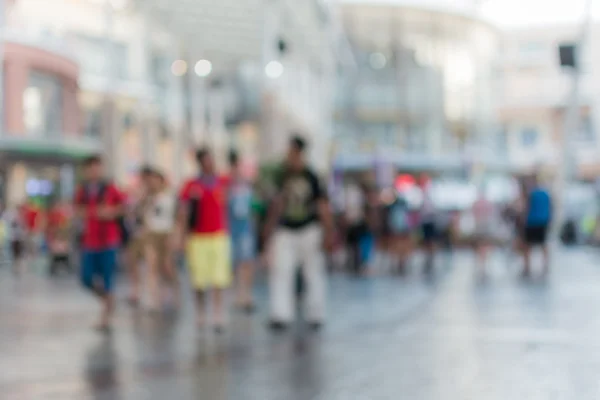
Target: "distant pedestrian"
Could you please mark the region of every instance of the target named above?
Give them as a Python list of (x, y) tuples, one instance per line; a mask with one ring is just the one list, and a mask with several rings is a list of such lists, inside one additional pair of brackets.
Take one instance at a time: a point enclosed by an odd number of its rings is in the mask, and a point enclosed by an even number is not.
[(250, 313), (254, 310), (253, 292), (254, 272), (257, 253), (257, 241), (255, 231), (255, 224), (253, 212), (253, 190), (251, 184), (243, 175), (237, 152), (230, 152), (229, 157), (230, 173), (229, 202), (229, 220), (230, 226), (233, 266), (236, 274), (237, 306), (245, 312)]
[(553, 219), (553, 210), (552, 199), (549, 191), (539, 184), (537, 177), (533, 177), (532, 184), (527, 198), (524, 239), (525, 237), (524, 262), (524, 266), (523, 275), (527, 277), (531, 272), (531, 250), (536, 247), (541, 247), (543, 255), (543, 263), (544, 273), (549, 272), (550, 262), (550, 258), (547, 240), (548, 233)]
[(85, 182), (76, 192), (74, 202), (77, 214), (82, 221), (83, 228), (82, 239), (81, 279), (84, 286), (98, 296), (102, 304), (102, 312), (97, 328), (105, 332), (110, 329), (115, 306), (114, 292), (117, 263), (117, 252), (121, 242), (121, 234), (118, 219), (123, 213), (124, 197), (114, 184), (103, 176), (102, 159), (98, 156), (91, 156), (84, 161), (84, 168)]
[(172, 240), (175, 223), (176, 202), (173, 194), (169, 192), (164, 175), (160, 171), (153, 169), (147, 179), (147, 190), (145, 202), (144, 230), (144, 253), (148, 268), (148, 277), (152, 311), (159, 311), (162, 306), (178, 306), (179, 298), (177, 270), (174, 261), (173, 240)]

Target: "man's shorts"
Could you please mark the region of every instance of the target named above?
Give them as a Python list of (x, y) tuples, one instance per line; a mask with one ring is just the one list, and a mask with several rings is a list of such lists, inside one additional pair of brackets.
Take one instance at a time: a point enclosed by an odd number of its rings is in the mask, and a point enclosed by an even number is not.
[(129, 266), (137, 267), (138, 264), (144, 261), (145, 255), (146, 235), (139, 234), (134, 237), (130, 238), (126, 246), (126, 251), (129, 257), (128, 261), (131, 265)]
[(234, 267), (241, 263), (255, 260), (257, 247), (255, 235), (252, 228), (235, 229), (231, 228), (231, 255)]
[(160, 265), (164, 265), (169, 261), (169, 256), (170, 258), (172, 253), (170, 243), (171, 237), (171, 233), (153, 232), (147, 232), (145, 239), (145, 245), (150, 248), (155, 252), (157, 260)]
[(83, 250), (81, 262), (81, 278), (84, 285), (89, 288), (95, 288), (95, 281), (100, 280), (102, 281), (102, 289), (109, 294), (114, 288), (114, 284), (117, 267), (117, 249), (107, 249), (103, 250)]
[(539, 246), (545, 244), (547, 240), (547, 236), (549, 228), (548, 225), (542, 225), (540, 226), (527, 226), (525, 229), (525, 240), (528, 245)]
[(426, 222), (422, 223), (421, 228), (422, 239), (424, 243), (432, 243), (436, 241), (437, 237), (437, 228), (435, 223), (433, 222)]
[(208, 234), (192, 234), (187, 242), (186, 254), (188, 269), (189, 268), (192, 285), (196, 290), (204, 290), (213, 288), (222, 289), (229, 287), (232, 279), (231, 264), (231, 249), (229, 236), (225, 233), (210, 233)]

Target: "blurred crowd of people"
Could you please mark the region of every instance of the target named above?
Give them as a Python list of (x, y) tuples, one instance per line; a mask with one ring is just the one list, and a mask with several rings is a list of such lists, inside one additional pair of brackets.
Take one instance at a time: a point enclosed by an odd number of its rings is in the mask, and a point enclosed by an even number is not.
[[(551, 194), (534, 175), (519, 178), (520, 185), (519, 194), (515, 199), (505, 202), (493, 202), (487, 197), (484, 184), (479, 189), (476, 198), (469, 210), (448, 210), (437, 207), (432, 195), (432, 182), (425, 174), (416, 182), (420, 198), (418, 202), (411, 201), (411, 192), (415, 187), (381, 189), (376, 186), (355, 181), (345, 185), (343, 199), (337, 218), (339, 228), (346, 245), (342, 247), (346, 252), (339, 257), (337, 262), (355, 273), (365, 275), (389, 272), (400, 274), (406, 274), (412, 257), (419, 249), (424, 256), (424, 272), (432, 272), (435, 256), (441, 250), (451, 250), (458, 246), (472, 248), (475, 252), (480, 272), (485, 273), (489, 253), (492, 248), (502, 248), (522, 257), (524, 276), (531, 273), (531, 250), (537, 246), (543, 250), (545, 271), (549, 267), (548, 236), (552, 224), (554, 212)], [(460, 226), (466, 216), (471, 226), (469, 235), (460, 235)]]
[[(306, 141), (297, 135), (290, 142), (287, 156), (276, 174), (270, 191), (259, 190), (245, 175), (236, 153), (230, 153), (228, 174), (219, 174), (209, 147), (195, 152), (199, 171), (179, 188), (172, 188), (159, 168), (145, 166), (139, 173), (139, 187), (125, 193), (104, 175), (102, 157), (89, 157), (83, 164), (84, 179), (71, 202), (56, 202), (44, 211), (29, 204), (3, 210), (2, 234), (9, 250), (14, 271), (18, 275), (44, 247), (48, 254), (50, 275), (78, 270), (82, 285), (99, 299), (102, 306), (98, 330), (110, 331), (116, 305), (115, 290), (118, 281), (127, 281), (127, 302), (134, 307), (143, 307), (154, 313), (178, 309), (183, 289), (190, 286), (195, 293), (196, 319), (199, 326), (211, 325), (218, 333), (226, 328), (228, 316), (226, 293), (233, 285), (236, 309), (250, 314), (256, 309), (253, 292), (256, 272), (265, 272), (269, 291), (269, 327), (275, 331), (285, 330), (294, 322), (297, 296), (301, 294), (306, 322), (311, 329), (318, 330), (326, 320), (328, 267), (342, 269), (358, 276), (381, 274), (406, 275), (417, 251), (423, 255), (423, 271), (433, 273), (439, 249), (451, 249), (459, 244), (456, 233), (459, 217), (457, 212), (442, 212), (433, 201), (430, 178), (422, 177), (417, 183), (422, 197), (416, 205), (407, 191), (395, 187), (383, 188), (371, 183), (355, 181), (345, 186), (342, 206), (335, 209), (329, 200), (328, 189), (305, 161)], [(500, 246), (522, 256), (524, 276), (531, 273), (531, 249), (541, 246), (544, 256), (544, 272), (549, 268), (547, 237), (554, 215), (551, 195), (533, 176), (522, 180), (520, 196), (513, 203), (497, 204), (488, 200), (482, 187), (472, 208), (473, 230), (469, 245), (474, 248), (480, 271), (484, 274), (490, 247)], [(501, 225), (510, 232), (507, 238), (500, 239)], [(186, 273), (180, 272), (184, 263)]]

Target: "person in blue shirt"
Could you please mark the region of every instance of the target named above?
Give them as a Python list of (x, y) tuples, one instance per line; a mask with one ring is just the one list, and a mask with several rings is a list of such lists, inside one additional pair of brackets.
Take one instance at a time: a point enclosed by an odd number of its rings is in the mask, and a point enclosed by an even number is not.
[(529, 276), (531, 271), (531, 250), (535, 247), (541, 247), (543, 252), (544, 264), (544, 272), (547, 273), (549, 268), (549, 251), (547, 243), (548, 232), (551, 226), (553, 211), (551, 194), (539, 184), (537, 178), (533, 178), (531, 188), (528, 194), (526, 208), (524, 240), (525, 238), (524, 260), (525, 262), (523, 276)]
[(254, 306), (252, 293), (256, 252), (256, 246), (255, 227), (253, 217), (253, 192), (251, 184), (243, 177), (237, 153), (232, 151), (229, 155), (229, 161), (231, 172), (231, 176), (228, 206), (232, 252), (232, 258), (237, 277), (237, 304), (243, 311), (250, 313), (254, 311)]

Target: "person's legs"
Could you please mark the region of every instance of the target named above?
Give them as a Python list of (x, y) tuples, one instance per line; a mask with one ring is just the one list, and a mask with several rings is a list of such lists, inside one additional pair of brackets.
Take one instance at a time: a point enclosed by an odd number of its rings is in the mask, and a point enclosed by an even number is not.
[(311, 226), (302, 231), (299, 244), (302, 257), (302, 266), (307, 287), (305, 299), (306, 317), (308, 321), (315, 328), (319, 328), (324, 321), (326, 313), (326, 292), (327, 278), (322, 247), (323, 243), (322, 241), (323, 237), (321, 227), (315, 226)]
[(136, 305), (139, 303), (140, 269), (140, 263), (143, 257), (143, 247), (142, 240), (138, 237), (131, 239), (125, 253), (125, 259), (126, 267), (129, 283), (130, 294), (129, 295), (129, 300), (131, 304)]
[(117, 265), (117, 249), (108, 249), (97, 253), (96, 262), (100, 263), (99, 268), (101, 269), (103, 278), (103, 287), (102, 298), (103, 308), (101, 320), (99, 327), (101, 329), (108, 329), (110, 328), (115, 307), (114, 290)]
[(95, 262), (94, 258), (95, 252), (87, 250), (83, 250), (81, 256), (81, 274), (80, 276), (82, 285), (87, 289), (91, 291), (95, 294), (98, 294), (94, 285), (95, 267)]
[(233, 263), (235, 267), (237, 277), (236, 288), (236, 305), (247, 312), (253, 311), (253, 298), (252, 294), (254, 275), (255, 241), (254, 235), (249, 231), (232, 233), (232, 238), (231, 242)]
[(433, 271), (435, 259), (435, 241), (436, 237), (435, 224), (431, 222), (427, 222), (423, 224), (422, 231), (422, 239), (424, 243), (425, 261), (425, 272), (428, 273)]
[(192, 235), (188, 240), (186, 247), (186, 256), (192, 287), (194, 288), (196, 301), (196, 316), (198, 327), (204, 326), (206, 319), (206, 293), (209, 283), (209, 272), (207, 269), (207, 265), (210, 260), (208, 252), (209, 248), (207, 247), (206, 240), (202, 235)]
[(488, 245), (486, 237), (481, 237), (477, 238), (476, 249), (477, 265), (481, 272), (485, 272), (486, 265), (487, 261)]
[(162, 234), (160, 238), (159, 252), (158, 257), (159, 275), (163, 284), (163, 289), (162, 296), (163, 300), (177, 307), (179, 303), (179, 286), (177, 270), (174, 260), (174, 253), (172, 249), (170, 235), (168, 234)]
[(397, 240), (397, 249), (399, 262), (398, 269), (400, 274), (406, 274), (408, 268), (408, 264), (411, 256), (412, 250), (412, 239), (410, 233), (406, 233), (399, 236)]
[(273, 240), (273, 251), (274, 261), (269, 274), (270, 300), (270, 315), (272, 327), (276, 329), (285, 328), (294, 319), (294, 279), (298, 261), (297, 255), (298, 237), (295, 233), (287, 230), (281, 229), (275, 233)]
[(153, 311), (157, 311), (162, 302), (161, 295), (161, 289), (159, 273), (160, 266), (159, 265), (159, 252), (161, 249), (157, 248), (157, 241), (155, 236), (149, 234), (145, 247), (145, 258), (148, 265), (148, 288), (150, 300), (150, 309)]
[(13, 273), (16, 275), (20, 274), (24, 267), (25, 257), (25, 246), (23, 240), (14, 240), (11, 244), (12, 257), (13, 269)]
[(547, 236), (549, 228), (548, 226), (541, 226), (539, 234), (539, 244), (542, 248), (543, 260), (543, 266), (544, 274), (548, 274), (550, 267), (550, 252), (549, 247), (547, 241)]
[(209, 239), (209, 247), (207, 251), (210, 255), (212, 263), (212, 271), (210, 285), (213, 289), (212, 292), (214, 324), (215, 330), (221, 332), (226, 322), (224, 299), (225, 290), (230, 287), (232, 278), (231, 269), (231, 254), (230, 239), (228, 235), (222, 234), (217, 234)]
[(531, 251), (535, 243), (535, 229), (526, 226), (525, 231), (523, 249), (524, 268), (522, 274), (525, 278), (529, 276), (531, 272)]

